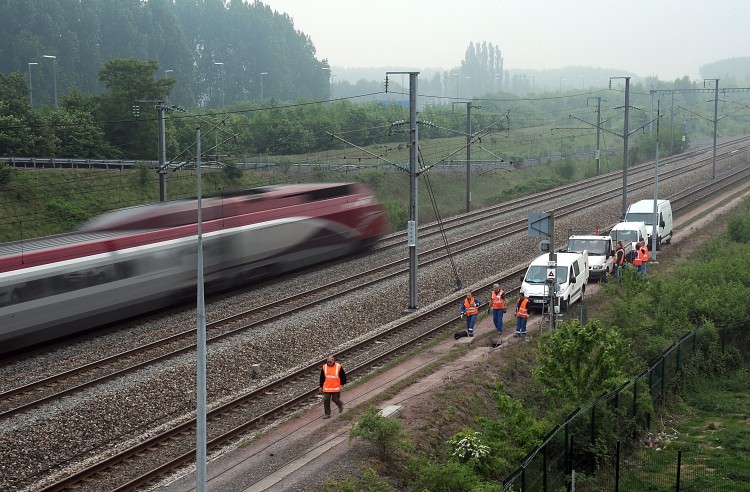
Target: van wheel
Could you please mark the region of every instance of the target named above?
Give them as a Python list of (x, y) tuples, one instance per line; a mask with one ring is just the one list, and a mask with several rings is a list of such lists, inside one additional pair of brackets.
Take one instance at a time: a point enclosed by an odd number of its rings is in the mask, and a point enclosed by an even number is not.
[(560, 305), (560, 310), (561, 312), (566, 311), (568, 310), (569, 304), (569, 303), (568, 299), (562, 300), (561, 298)]
[(668, 234), (669, 238), (669, 239), (665, 241), (665, 244), (671, 244), (672, 236), (672, 231), (670, 231), (669, 236)]

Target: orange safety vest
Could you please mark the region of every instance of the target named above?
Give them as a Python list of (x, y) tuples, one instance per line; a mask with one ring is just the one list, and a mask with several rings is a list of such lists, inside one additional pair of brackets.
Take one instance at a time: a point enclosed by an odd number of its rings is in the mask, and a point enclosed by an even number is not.
[(643, 246), (642, 246), (640, 250), (642, 262), (648, 262), (649, 260), (649, 254), (648, 249), (645, 245)]
[(634, 266), (639, 266), (641, 265), (643, 261), (641, 256), (641, 252), (640, 248), (634, 251), (633, 261), (632, 262)]
[(464, 302), (464, 306), (465, 310), (464, 312), (466, 316), (470, 316), (478, 314), (478, 307), (475, 306), (475, 301), (473, 297), (469, 298), (471, 299), (465, 299)]
[(506, 299), (502, 297), (504, 291), (500, 290), (497, 294), (492, 290), (492, 308), (495, 310), (506, 309)]
[(325, 381), (322, 390), (327, 393), (341, 392), (342, 386), (339, 375), (341, 367), (342, 367), (340, 363), (336, 362), (333, 366), (330, 366), (326, 363), (323, 364), (323, 369), (325, 376)]
[(615, 257), (615, 262), (618, 266), (622, 266), (624, 264), (625, 258), (625, 252), (623, 248), (619, 248), (616, 250)]
[(528, 311), (527, 307), (529, 300), (528, 298), (524, 298), (518, 305), (516, 311), (516, 316), (519, 317), (528, 318)]

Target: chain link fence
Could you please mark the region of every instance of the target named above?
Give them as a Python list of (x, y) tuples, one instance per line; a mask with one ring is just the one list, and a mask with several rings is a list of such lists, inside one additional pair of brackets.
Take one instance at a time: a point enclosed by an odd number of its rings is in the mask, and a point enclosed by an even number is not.
[[(649, 433), (654, 407), (663, 404), (670, 395), (670, 389), (681, 369), (695, 353), (697, 332), (693, 330), (682, 337), (664, 352), (655, 363), (636, 377), (610, 393), (604, 393), (587, 406), (577, 408), (549, 433), (540, 445), (531, 451), (516, 470), (503, 481), (502, 491), (530, 492), (591, 491), (698, 491), (735, 492), (725, 486), (713, 488), (705, 484), (713, 471), (700, 464), (700, 456), (667, 446), (670, 436)], [(724, 328), (719, 331), (722, 351), (739, 339), (741, 328)]]

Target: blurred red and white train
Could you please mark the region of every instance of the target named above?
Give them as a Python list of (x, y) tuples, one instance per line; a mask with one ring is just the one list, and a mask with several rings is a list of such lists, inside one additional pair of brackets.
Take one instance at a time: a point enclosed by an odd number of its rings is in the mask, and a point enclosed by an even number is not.
[[(0, 245), (0, 353), (6, 353), (178, 303), (196, 295), (197, 265), (197, 200), (181, 200), (118, 210), (91, 220), (74, 233)], [(260, 187), (232, 195), (202, 200), (202, 232), (205, 289), (209, 293), (369, 249), (388, 231), (387, 212), (367, 186), (355, 183), (286, 185)]]

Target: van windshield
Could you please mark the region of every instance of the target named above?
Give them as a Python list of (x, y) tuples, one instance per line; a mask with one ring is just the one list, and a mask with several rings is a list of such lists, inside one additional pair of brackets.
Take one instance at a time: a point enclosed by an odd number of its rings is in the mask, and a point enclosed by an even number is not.
[(606, 248), (607, 242), (600, 240), (572, 239), (569, 239), (567, 251), (569, 252), (582, 253), (587, 250), (589, 254), (598, 255), (602, 255), (606, 254)]
[[(530, 284), (542, 284), (546, 282), (548, 271), (548, 267), (540, 265), (533, 265), (528, 268), (524, 281)], [(561, 283), (567, 282), (568, 276), (568, 266), (556, 266), (556, 282)]]
[(614, 230), (610, 232), (610, 236), (616, 241), (630, 242), (634, 242), (638, 240), (638, 231), (632, 230)]
[(652, 211), (647, 213), (628, 213), (625, 218), (626, 221), (631, 222), (643, 222), (647, 225), (652, 225), (654, 215)]

